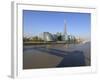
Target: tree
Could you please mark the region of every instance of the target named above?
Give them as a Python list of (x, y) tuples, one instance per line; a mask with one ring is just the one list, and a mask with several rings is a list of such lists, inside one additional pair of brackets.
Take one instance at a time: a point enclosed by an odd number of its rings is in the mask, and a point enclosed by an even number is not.
[(62, 41), (62, 36), (60, 34), (57, 38), (58, 41)]
[(29, 38), (25, 37), (23, 39), (24, 42), (29, 41)]

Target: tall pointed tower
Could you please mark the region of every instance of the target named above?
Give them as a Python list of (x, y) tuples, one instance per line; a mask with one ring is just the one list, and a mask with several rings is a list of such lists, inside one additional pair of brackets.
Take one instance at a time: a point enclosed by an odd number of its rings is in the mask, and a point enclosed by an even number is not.
[(66, 40), (68, 39), (67, 28), (66, 20), (64, 20), (64, 31), (63, 40), (67, 41)]
[(66, 20), (64, 20), (64, 35), (67, 35), (67, 29), (66, 31), (67, 27)]

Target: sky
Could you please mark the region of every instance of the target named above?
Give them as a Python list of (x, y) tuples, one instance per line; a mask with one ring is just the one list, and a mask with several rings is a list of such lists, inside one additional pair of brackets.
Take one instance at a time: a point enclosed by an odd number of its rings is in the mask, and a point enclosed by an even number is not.
[(67, 29), (67, 33), (71, 35), (77, 36), (85, 38), (90, 38), (91, 32), (91, 14), (89, 13), (81, 13), (77, 12), (79, 13), (73, 12), (57, 12), (45, 11), (41, 11), (27, 10), (23, 10), (23, 26), (24, 34), (38, 35), (40, 33), (45, 32), (49, 32), (53, 34), (59, 32), (64, 33), (64, 21), (66, 21)]

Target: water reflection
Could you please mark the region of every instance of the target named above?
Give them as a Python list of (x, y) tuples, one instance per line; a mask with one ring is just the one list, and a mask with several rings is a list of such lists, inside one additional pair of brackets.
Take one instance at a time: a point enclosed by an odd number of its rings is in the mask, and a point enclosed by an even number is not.
[(42, 47), (36, 47), (32, 46), (28, 48), (24, 48), (24, 51), (37, 50), (38, 51), (47, 53), (53, 55), (61, 57), (63, 57), (63, 59), (61, 61), (56, 67), (68, 67), (81, 66), (85, 66), (86, 65), (85, 62), (85, 57), (82, 51), (66, 51), (52, 48)]

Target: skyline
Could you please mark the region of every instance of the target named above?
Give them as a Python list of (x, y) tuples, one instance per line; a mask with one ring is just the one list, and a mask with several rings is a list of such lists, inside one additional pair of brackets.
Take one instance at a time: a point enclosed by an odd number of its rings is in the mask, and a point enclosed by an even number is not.
[(67, 32), (67, 33), (72, 35), (81, 37), (90, 39), (91, 33), (91, 14), (89, 13), (84, 13), (68, 12), (59, 12), (43, 11), (39, 11), (27, 10), (23, 10), (23, 23), (24, 33), (27, 34), (38, 35), (40, 33), (45, 32), (49, 32), (53, 34), (59, 32), (64, 33), (64, 26), (66, 24), (64, 24), (66, 20)]

